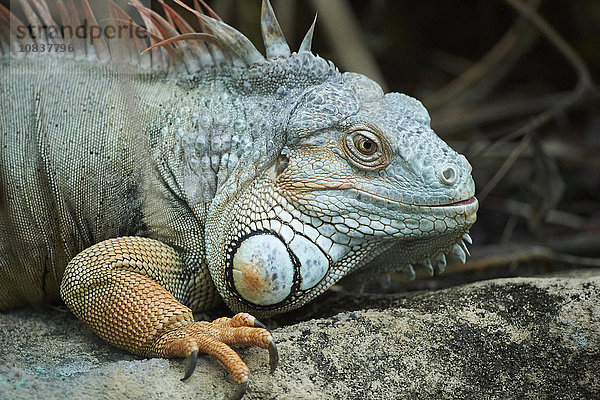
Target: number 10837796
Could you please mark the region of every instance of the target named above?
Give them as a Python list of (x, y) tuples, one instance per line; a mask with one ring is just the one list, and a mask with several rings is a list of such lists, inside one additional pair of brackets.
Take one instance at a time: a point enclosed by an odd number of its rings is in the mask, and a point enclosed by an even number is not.
[(41, 43), (42, 44), (32, 43), (27, 43), (25, 44), (19, 44), (19, 52), (33, 53), (40, 52), (53, 52), (57, 53), (68, 52), (74, 52), (74, 46), (69, 44)]

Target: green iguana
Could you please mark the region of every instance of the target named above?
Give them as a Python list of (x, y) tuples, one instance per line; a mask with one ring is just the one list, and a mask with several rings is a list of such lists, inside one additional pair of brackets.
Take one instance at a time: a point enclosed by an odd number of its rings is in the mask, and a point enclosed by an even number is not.
[[(98, 23), (87, 1), (62, 1), (20, 0), (20, 11), (0, 7), (0, 113), (0, 311), (35, 303), (62, 301), (103, 339), (133, 353), (149, 357), (189, 357), (184, 379), (194, 372), (198, 351), (214, 355), (228, 368), (242, 396), (248, 383), (249, 369), (229, 345), (246, 344), (269, 349), (272, 369), (277, 363), (277, 352), (271, 333), (251, 315), (268, 316), (298, 308), (318, 296), (344, 276), (361, 267), (386, 263), (385, 268), (402, 270), (414, 275), (412, 263), (421, 263), (432, 272), (445, 268), (445, 254), (453, 253), (464, 261), (469, 228), (475, 222), (477, 207), (469, 162), (450, 148), (431, 130), (429, 115), (419, 101), (399, 93), (384, 93), (377, 83), (357, 73), (342, 73), (331, 63), (311, 53), (314, 22), (297, 52), (291, 53), (268, 1), (263, 1), (261, 22), (266, 54), (262, 55), (245, 36), (221, 21), (204, 5), (211, 17), (176, 0), (197, 17), (205, 32), (196, 32), (180, 14), (162, 2), (161, 14), (133, 0), (144, 26), (108, 1), (110, 29), (99, 37), (91, 34)], [(238, 315), (209, 322), (194, 322), (192, 311), (209, 309), (222, 299)], [(116, 28), (144, 33), (113, 39)], [(77, 36), (78, 26), (87, 26), (91, 35)]]

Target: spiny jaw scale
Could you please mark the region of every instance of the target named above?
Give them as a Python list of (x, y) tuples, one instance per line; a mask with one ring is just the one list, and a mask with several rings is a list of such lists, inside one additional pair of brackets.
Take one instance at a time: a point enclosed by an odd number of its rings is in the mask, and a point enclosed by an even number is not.
[[(446, 254), (442, 253), (434, 257), (426, 259), (420, 262), (426, 270), (429, 276), (434, 276), (434, 269), (439, 275), (445, 271), (447, 264)], [(467, 256), (471, 256), (466, 243), (472, 244), (472, 240), (469, 234), (465, 233), (460, 241), (454, 244), (448, 254), (452, 254), (464, 264), (466, 263)], [(416, 274), (413, 264), (408, 264), (404, 267), (403, 272), (410, 280), (415, 280)]]

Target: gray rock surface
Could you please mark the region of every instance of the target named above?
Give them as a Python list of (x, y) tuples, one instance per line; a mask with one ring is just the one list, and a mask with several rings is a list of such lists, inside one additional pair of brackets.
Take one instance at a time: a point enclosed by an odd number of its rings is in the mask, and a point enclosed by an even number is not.
[[(566, 276), (543, 278), (518, 278), (489, 280), (443, 290), (390, 296), (363, 296), (342, 292), (331, 292), (299, 312), (268, 321), (277, 340), (281, 364), (272, 376), (268, 374), (268, 352), (254, 348), (239, 348), (238, 352), (250, 367), (252, 374), (247, 399), (373, 399), (418, 398), (422, 399), (507, 398), (600, 399), (600, 272), (579, 271)], [(198, 399), (229, 398), (236, 389), (218, 361), (206, 356), (201, 356), (195, 374), (187, 382), (180, 382), (184, 363), (178, 360), (144, 359), (130, 355), (102, 342), (68, 312), (55, 308), (0, 314), (0, 399), (68, 398), (103, 399)]]

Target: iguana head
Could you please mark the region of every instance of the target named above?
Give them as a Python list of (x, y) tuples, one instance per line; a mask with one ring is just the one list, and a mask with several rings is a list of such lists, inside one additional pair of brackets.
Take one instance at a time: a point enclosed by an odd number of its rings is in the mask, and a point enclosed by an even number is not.
[(242, 71), (232, 72), (240, 92), (252, 90), (251, 86), (260, 87), (261, 95), (252, 94), (257, 105), (254, 126), (259, 120), (269, 126), (261, 133), (270, 140), (253, 138), (263, 151), (252, 159), (248, 157), (223, 174), (217, 194), (209, 209), (206, 233), (208, 261), (215, 284), (228, 306), (235, 311), (250, 310), (256, 315), (274, 314), (299, 307), (317, 296), (347, 274), (391, 249), (397, 257), (388, 269), (396, 269), (418, 262), (429, 264), (449, 252), (461, 250), (462, 239), (476, 219), (477, 203), (470, 166), (465, 157), (455, 152), (432, 131), (428, 113), (419, 101), (399, 93), (384, 94), (378, 84), (363, 75), (339, 72), (331, 64), (305, 51), (292, 54), (281, 50), (281, 35), (267, 3), (266, 60)]

